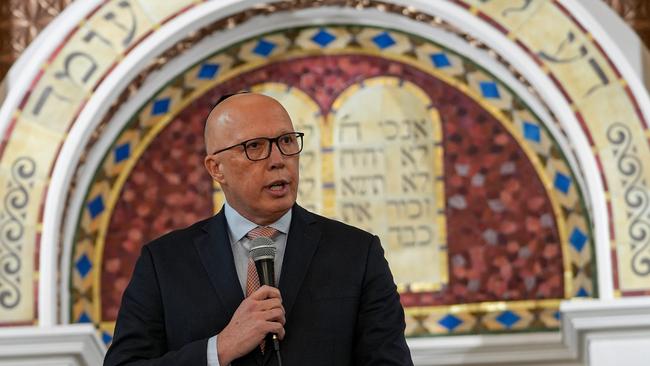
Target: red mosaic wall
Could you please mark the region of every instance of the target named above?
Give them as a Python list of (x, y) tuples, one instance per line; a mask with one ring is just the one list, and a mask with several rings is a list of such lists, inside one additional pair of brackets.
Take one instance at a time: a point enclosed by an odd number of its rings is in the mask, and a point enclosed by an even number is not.
[(515, 140), (500, 123), (471, 98), (432, 76), (405, 64), (375, 57), (358, 55), (333, 56), (309, 57), (271, 64), (238, 76), (216, 87), (183, 110), (157, 138), (138, 162), (127, 182), (111, 219), (103, 258), (102, 289), (102, 318), (106, 321), (116, 318), (122, 292), (127, 283), (142, 244), (170, 230), (188, 225), (212, 214), (210, 177), (204, 170), (202, 160), (204, 156), (202, 130), (210, 106), (222, 93), (239, 90), (263, 82), (281, 82), (304, 91), (319, 104), (323, 113), (327, 113), (332, 102), (349, 85), (374, 76), (395, 76), (414, 83), (427, 93), (440, 113), (443, 124), (445, 177), (448, 234), (449, 284), (437, 293), (401, 294), (404, 306), (453, 304), (486, 301), (562, 298), (564, 294), (562, 279), (563, 270), (559, 234), (548, 197), (530, 162)]

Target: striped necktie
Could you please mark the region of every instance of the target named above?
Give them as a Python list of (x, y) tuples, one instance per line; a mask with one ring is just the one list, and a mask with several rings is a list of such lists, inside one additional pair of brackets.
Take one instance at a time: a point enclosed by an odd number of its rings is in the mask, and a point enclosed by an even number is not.
[[(249, 256), (248, 265), (247, 275), (246, 292), (246, 297), (247, 297), (261, 287), (258, 274), (253, 260)], [(247, 233), (246, 237), (252, 240), (259, 237), (264, 237), (271, 238), (279, 232), (275, 229), (270, 227), (262, 227), (258, 226)], [(260, 348), (263, 354), (265, 350), (265, 341), (263, 340), (260, 345)]]
[[(247, 274), (246, 293), (246, 298), (255, 291), (260, 288), (260, 283), (256, 268), (252, 258), (249, 257)], [(270, 227), (262, 227), (258, 226), (247, 233), (246, 237), (252, 240), (256, 238), (261, 237), (273, 238), (279, 231), (275, 229)]]

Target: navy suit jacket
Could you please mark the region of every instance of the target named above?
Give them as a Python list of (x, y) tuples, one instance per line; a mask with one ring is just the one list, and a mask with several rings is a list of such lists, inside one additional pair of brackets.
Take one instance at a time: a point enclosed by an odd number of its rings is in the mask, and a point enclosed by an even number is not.
[[(410, 353), (404, 338), (404, 315), (395, 285), (378, 238), (364, 231), (312, 213), (295, 204), (279, 284), (286, 313), (286, 336), (280, 345), (284, 366), (412, 365)], [(244, 297), (236, 272), (224, 214), (222, 209), (217, 215), (186, 228), (169, 233), (144, 246), (137, 262), (130, 282), (123, 296), (112, 343), (105, 358), (104, 365), (206, 365), (207, 341), (226, 326)], [(232, 366), (257, 365), (277, 365), (271, 352), (262, 353), (257, 349), (233, 362)]]

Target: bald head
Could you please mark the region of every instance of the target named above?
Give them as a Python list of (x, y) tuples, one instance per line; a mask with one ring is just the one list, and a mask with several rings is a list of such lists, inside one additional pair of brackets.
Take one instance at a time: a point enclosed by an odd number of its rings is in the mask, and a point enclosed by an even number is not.
[[(295, 132), (289, 115), (279, 102), (272, 98), (261, 94), (246, 93), (232, 96), (218, 104), (211, 112), (206, 121), (205, 136), (206, 155), (204, 163), (213, 180), (219, 184), (229, 205), (249, 220), (259, 225), (267, 225), (276, 221), (294, 205), (297, 197), (299, 174), (299, 154), (286, 155), (281, 151), (278, 138)], [(250, 160), (242, 142), (259, 138), (272, 139), (273, 143), (269, 145), (268, 156), (260, 160)], [(259, 145), (251, 141), (252, 150)]]
[(259, 123), (265, 123), (258, 118), (260, 114), (268, 116), (270, 118), (280, 118), (290, 120), (288, 113), (280, 103), (271, 97), (262, 94), (250, 93), (242, 93), (229, 97), (214, 107), (207, 118), (204, 133), (205, 148), (208, 155), (239, 141), (235, 141), (236, 135), (242, 124)]

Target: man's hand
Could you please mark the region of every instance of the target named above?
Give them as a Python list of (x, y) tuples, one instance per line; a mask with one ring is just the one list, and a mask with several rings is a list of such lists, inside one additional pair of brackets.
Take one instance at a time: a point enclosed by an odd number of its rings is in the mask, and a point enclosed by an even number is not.
[(220, 365), (224, 366), (229, 364), (234, 360), (248, 353), (260, 344), (267, 333), (274, 333), (278, 335), (279, 339), (283, 339), (285, 334), (284, 325), (286, 321), (280, 293), (278, 289), (266, 285), (261, 287), (244, 300), (237, 309), (229, 323), (218, 336), (217, 351)]

